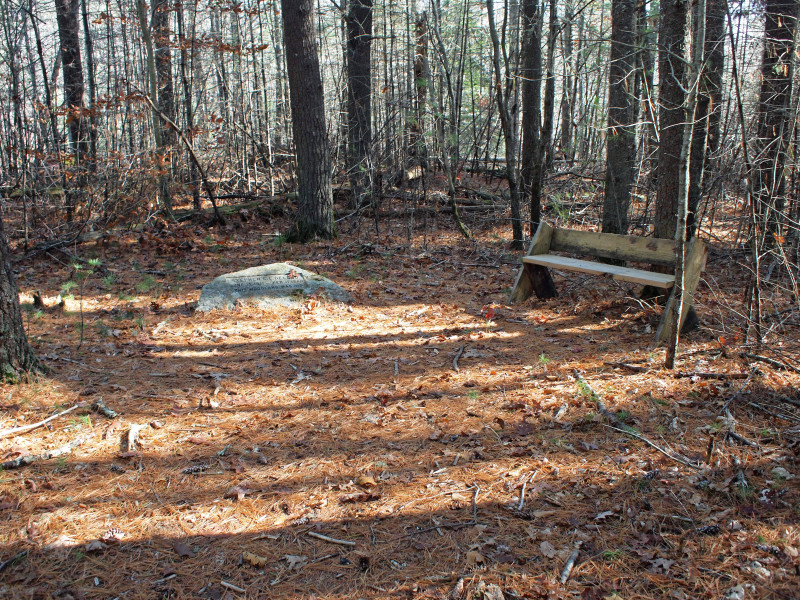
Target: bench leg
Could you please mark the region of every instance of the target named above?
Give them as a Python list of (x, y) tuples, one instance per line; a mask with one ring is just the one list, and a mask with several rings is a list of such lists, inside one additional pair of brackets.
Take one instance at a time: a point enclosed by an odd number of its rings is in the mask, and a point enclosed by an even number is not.
[(535, 294), (538, 299), (546, 299), (553, 298), (558, 296), (551, 274), (547, 268), (539, 265), (524, 264), (521, 269), (511, 295), (509, 303), (513, 304), (523, 302)]
[[(545, 266), (522, 264), (509, 300), (510, 304), (525, 302), (534, 292), (539, 299), (555, 298), (558, 294), (549, 271)], [(545, 222), (541, 222), (531, 242), (526, 255), (546, 254), (549, 249), (553, 231), (552, 227)]]
[[(692, 238), (687, 254), (685, 274), (684, 306), (680, 326), (681, 333), (699, 324), (699, 318), (693, 306), (694, 293), (699, 282), (700, 275), (705, 265), (707, 254), (707, 248), (704, 242), (696, 238)], [(673, 288), (668, 300), (656, 333), (655, 345), (666, 341), (670, 338), (675, 307), (675, 292)]]

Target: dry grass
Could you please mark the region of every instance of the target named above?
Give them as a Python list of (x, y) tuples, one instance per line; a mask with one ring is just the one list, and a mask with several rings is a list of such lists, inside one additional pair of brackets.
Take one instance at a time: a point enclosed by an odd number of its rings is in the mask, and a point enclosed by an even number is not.
[[(473, 243), (459, 239), (443, 218), (426, 236), (404, 239), (404, 222), (367, 247), (354, 235), (305, 247), (276, 246), (269, 235), (277, 225), (251, 222), (239, 229), (207, 232), (186, 225), (148, 236), (124, 236), (107, 247), (80, 247), (81, 257), (99, 254), (105, 271), (90, 275), (82, 288), (83, 342), (79, 349), (81, 300), (76, 287), (64, 313), (54, 307), (59, 290), (70, 277), (70, 267), (44, 258), (22, 266), (23, 301), (40, 289), (49, 309), (27, 315), (30, 336), (52, 373), (32, 383), (2, 387), (0, 428), (36, 422), (64, 406), (101, 399), (121, 415), (116, 419), (80, 409), (38, 431), (0, 441), (3, 460), (62, 446), (82, 434), (89, 438), (74, 454), (0, 474), (0, 561), (27, 552), (0, 572), (0, 596), (16, 598), (422, 598), (493, 597), (497, 583), (507, 597), (656, 598), (718, 597), (741, 584), (750, 598), (793, 598), (800, 587), (800, 478), (784, 478), (777, 466), (798, 477), (796, 426), (800, 420), (797, 374), (740, 358), (733, 310), (740, 310), (742, 272), (713, 250), (699, 308), (707, 327), (688, 336), (679, 357), (679, 371), (752, 374), (747, 380), (679, 378), (661, 368), (664, 351), (650, 349), (658, 312), (631, 299), (628, 289), (579, 274), (558, 278), (559, 300), (504, 306), (517, 267), (493, 228), (485, 227)], [(204, 315), (191, 313), (201, 285), (220, 273), (282, 260), (327, 274), (354, 294), (353, 305), (310, 302), (302, 308), (265, 311), (249, 307)], [(700, 466), (690, 469), (601, 418), (596, 397), (639, 435)], [(797, 323), (771, 333), (775, 352), (797, 357)], [(144, 424), (137, 452), (123, 452), (119, 442), (132, 424)], [(580, 555), (566, 584), (559, 583), (560, 572), (580, 541)], [(352, 543), (352, 547), (317, 539), (311, 532)], [(604, 363), (619, 362), (646, 368), (640, 373)], [(725, 436), (733, 427), (752, 447)]]

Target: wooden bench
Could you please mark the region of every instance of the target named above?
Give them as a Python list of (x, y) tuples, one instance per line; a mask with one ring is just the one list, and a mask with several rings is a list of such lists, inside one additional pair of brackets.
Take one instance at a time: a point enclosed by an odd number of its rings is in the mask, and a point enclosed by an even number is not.
[[(557, 291), (548, 269), (574, 271), (607, 276), (617, 280), (647, 285), (666, 290), (674, 289), (675, 249), (675, 240), (631, 236), (555, 228), (542, 221), (535, 234), (527, 253), (522, 259), (522, 266), (511, 294), (510, 303), (518, 303), (527, 300), (534, 292), (540, 300), (557, 296)], [(685, 276), (685, 308), (682, 315), (681, 328), (690, 310), (693, 296), (707, 257), (707, 248), (702, 240), (693, 237), (687, 245)], [(620, 261), (629, 261), (672, 268), (673, 274), (668, 274), (563, 256), (555, 252)], [(670, 335), (675, 301), (673, 291), (670, 295), (656, 333), (656, 343), (666, 341)]]

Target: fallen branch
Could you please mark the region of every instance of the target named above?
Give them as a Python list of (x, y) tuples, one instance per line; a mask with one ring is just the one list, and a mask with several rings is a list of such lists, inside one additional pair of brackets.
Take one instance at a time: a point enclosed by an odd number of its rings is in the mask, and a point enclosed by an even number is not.
[(734, 379), (738, 380), (742, 379), (746, 379), (751, 375), (748, 373), (736, 373), (714, 372), (678, 372), (673, 375), (674, 378), (692, 378), (696, 377), (702, 379)]
[(0, 464), (0, 468), (4, 470), (9, 470), (18, 468), (29, 465), (33, 463), (70, 454), (78, 447), (87, 441), (88, 437), (82, 436), (73, 440), (60, 448), (35, 455), (22, 456), (15, 459), (6, 461)]
[(461, 356), (464, 352), (465, 346), (463, 343), (459, 348), (453, 360), (453, 369), (457, 372), (459, 372), (458, 361)]
[(732, 431), (727, 431), (725, 435), (729, 438), (742, 445), (748, 446), (760, 449), (760, 445), (744, 437), (739, 434)]
[(702, 469), (698, 465), (694, 464), (684, 457), (674, 454), (657, 445), (645, 437), (629, 429), (624, 429), (612, 426), (604, 425), (607, 427), (631, 436), (643, 442), (664, 455), (668, 458), (683, 465), (698, 471)]
[(247, 590), (228, 582), (224, 580), (220, 580), (220, 585), (225, 588), (229, 589), (235, 592), (245, 594)]
[(576, 378), (579, 384), (597, 405), (598, 412), (614, 425), (603, 425), (609, 428), (631, 436), (643, 442), (672, 460), (690, 468), (697, 470), (702, 470), (699, 466), (693, 463), (686, 458), (666, 450), (635, 431), (626, 425), (614, 414), (607, 409), (601, 397), (593, 390), (582, 376), (576, 372)]
[(780, 370), (789, 370), (800, 374), (800, 368), (790, 365), (786, 363), (757, 354), (747, 353), (740, 353), (741, 357), (763, 362), (772, 366)]
[(84, 404), (80, 403), (36, 423), (3, 430), (0, 430), (0, 439), (28, 432), (42, 427), (52, 421), (81, 407), (85, 406)]
[(575, 543), (575, 547), (560, 575), (560, 579), (559, 580), (561, 584), (565, 584), (569, 578), (579, 555), (580, 548), (583, 542), (579, 541)]
[(11, 565), (20, 560), (28, 555), (29, 550), (24, 550), (14, 555), (8, 559), (0, 563), (0, 572), (2, 572), (7, 566)]
[(648, 368), (621, 362), (616, 362), (604, 361), (604, 365), (614, 367), (622, 368), (627, 369), (634, 372), (646, 372), (649, 370)]
[(356, 545), (356, 543), (352, 541), (348, 540), (343, 540), (334, 538), (312, 531), (308, 531), (307, 535), (327, 542), (351, 547)]
[(105, 403), (102, 398), (98, 398), (92, 405), (92, 409), (102, 414), (108, 418), (113, 419), (118, 417), (119, 415), (117, 412), (109, 408)]

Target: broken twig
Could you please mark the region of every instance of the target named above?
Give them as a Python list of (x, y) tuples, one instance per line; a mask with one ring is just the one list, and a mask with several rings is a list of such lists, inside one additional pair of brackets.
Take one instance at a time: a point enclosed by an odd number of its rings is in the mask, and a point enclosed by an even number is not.
[(220, 583), (221, 586), (235, 592), (245, 594), (247, 590), (228, 582), (224, 580), (221, 580)]
[(459, 348), (453, 360), (453, 368), (455, 372), (459, 372), (458, 361), (461, 356), (462, 355), (465, 348), (465, 344), (462, 344)]
[(741, 357), (763, 362), (772, 366), (780, 370), (789, 370), (800, 374), (800, 368), (794, 366), (786, 363), (757, 354), (747, 353), (740, 353)]
[(711, 379), (746, 379), (751, 375), (748, 373), (736, 373), (714, 372), (678, 372), (673, 375), (674, 378), (688, 378)]
[(356, 545), (356, 543), (352, 541), (348, 540), (343, 540), (334, 538), (312, 531), (308, 531), (307, 535), (327, 542), (351, 547)]
[(87, 441), (87, 437), (82, 436), (73, 440), (60, 448), (39, 454), (33, 455), (22, 456), (15, 459), (6, 461), (0, 464), (0, 468), (7, 470), (14, 469), (29, 465), (35, 462), (55, 458), (69, 454), (82, 444)]
[(28, 432), (43, 427), (48, 423), (62, 416), (71, 412), (76, 409), (84, 406), (84, 404), (80, 403), (36, 423), (3, 430), (0, 430), (0, 440), (10, 436)]
[(568, 559), (560, 575), (560, 579), (559, 580), (561, 584), (565, 584), (569, 578), (571, 574), (579, 555), (581, 544), (582, 546), (582, 541), (577, 541), (575, 547), (572, 553)]

